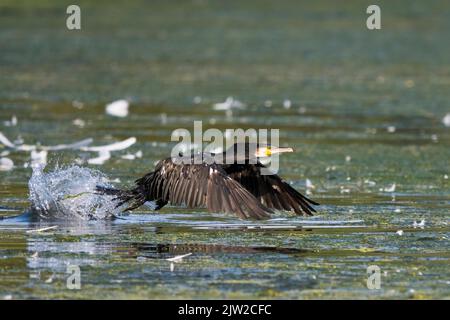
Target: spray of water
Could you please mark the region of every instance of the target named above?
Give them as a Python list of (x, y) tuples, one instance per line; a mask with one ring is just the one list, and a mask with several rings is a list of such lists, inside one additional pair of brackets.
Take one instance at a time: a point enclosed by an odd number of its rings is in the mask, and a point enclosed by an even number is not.
[(65, 168), (57, 168), (50, 172), (45, 172), (42, 166), (34, 166), (32, 176), (29, 182), (30, 200), (33, 213), (44, 219), (71, 219), (94, 220), (109, 219), (114, 217), (120, 215), (123, 208), (116, 208), (117, 202), (113, 200), (113, 196), (102, 195), (95, 192), (96, 186), (100, 185), (108, 187), (112, 187), (108, 182), (107, 177), (99, 171), (81, 167), (75, 165)]

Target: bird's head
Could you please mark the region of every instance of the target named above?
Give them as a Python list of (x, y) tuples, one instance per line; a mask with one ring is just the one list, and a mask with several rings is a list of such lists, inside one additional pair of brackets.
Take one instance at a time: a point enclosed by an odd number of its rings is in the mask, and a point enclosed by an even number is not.
[(274, 155), (277, 155), (282, 153), (293, 152), (293, 149), (288, 147), (286, 148), (282, 147), (278, 147), (268, 144), (251, 143), (245, 142), (247, 143), (236, 143), (230, 148), (226, 151), (228, 157), (230, 155), (230, 151), (233, 151), (232, 155), (234, 155), (234, 160), (238, 160), (237, 161), (245, 159), (245, 160), (258, 159), (267, 159)]

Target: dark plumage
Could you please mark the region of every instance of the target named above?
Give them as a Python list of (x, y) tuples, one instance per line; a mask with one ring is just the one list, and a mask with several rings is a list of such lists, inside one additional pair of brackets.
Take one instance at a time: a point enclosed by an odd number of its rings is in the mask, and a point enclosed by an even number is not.
[[(168, 203), (175, 205), (185, 205), (189, 208), (205, 207), (211, 212), (222, 212), (234, 214), (243, 219), (262, 219), (269, 218), (272, 209), (293, 211), (297, 214), (310, 215), (316, 210), (311, 206), (319, 204), (305, 197), (285, 182), (277, 175), (261, 175), (261, 169), (266, 167), (258, 160), (262, 157), (269, 156), (273, 153), (292, 152), (291, 148), (278, 148), (247, 143), (243, 145), (236, 144), (232, 147), (236, 152), (232, 153), (230, 159), (230, 152), (225, 152), (221, 154), (203, 153), (177, 159), (168, 158), (158, 162), (154, 171), (137, 180), (135, 187), (129, 190), (121, 190), (99, 187), (99, 191), (105, 194), (114, 195), (119, 202), (118, 206), (128, 203), (128, 210), (133, 210), (148, 201), (155, 201), (157, 211)], [(214, 156), (223, 155), (224, 164), (214, 163)]]

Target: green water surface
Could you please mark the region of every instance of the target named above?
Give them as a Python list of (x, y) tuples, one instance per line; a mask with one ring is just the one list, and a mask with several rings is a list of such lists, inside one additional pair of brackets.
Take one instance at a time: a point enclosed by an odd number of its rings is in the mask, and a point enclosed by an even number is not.
[[(152, 169), (155, 162), (171, 153), (170, 133), (177, 128), (193, 129), (193, 120), (202, 120), (205, 128), (279, 128), (283, 145), (291, 145), (297, 152), (283, 156), (279, 174), (304, 193), (306, 178), (314, 184), (311, 197), (322, 204), (313, 218), (302, 218), (289, 213), (276, 213), (275, 220), (248, 224), (233, 217), (182, 208), (166, 207), (156, 214), (142, 207), (123, 220), (111, 222), (0, 222), (0, 298), (174, 299), (191, 298), (216, 298), (309, 299), (450, 298), (450, 220), (450, 129), (441, 121), (450, 110), (450, 3), (446, 1), (377, 1), (382, 10), (382, 30), (370, 31), (366, 28), (366, 9), (370, 1), (143, 1), (78, 1), (82, 12), (82, 30), (69, 32), (65, 25), (67, 7), (72, 1), (20, 1), (4, 0), (0, 2), (0, 131), (11, 140), (21, 139), (28, 144), (55, 145), (92, 137), (96, 146), (136, 136), (137, 143), (125, 151), (115, 152), (103, 166), (89, 165), (126, 185)], [(10, 150), (0, 143), (0, 150), (16, 164), (12, 171), (0, 171), (0, 215), (9, 216), (27, 211), (30, 152)], [(89, 152), (74, 150), (48, 153), (50, 166), (70, 164), (93, 156)], [(124, 98), (131, 101), (129, 117), (116, 119), (104, 113), (105, 103)], [(211, 109), (214, 103), (223, 101), (232, 95), (249, 106), (230, 115)], [(81, 272), (81, 290), (69, 290), (66, 285), (68, 265), (79, 265)], [(367, 266), (376, 265), (381, 269), (381, 289), (367, 289)], [(126, 161), (120, 156), (141, 150), (144, 157)], [(39, 233), (26, 233), (30, 229), (55, 225), (59, 228)], [(171, 264), (166, 258), (192, 253), (181, 262)], [(14, 115), (19, 119), (16, 127), (4, 124)], [(73, 124), (75, 118), (85, 121), (84, 128)], [(292, 100), (292, 108), (283, 108), (284, 99)], [(425, 227), (413, 227), (413, 222), (425, 220)], [(395, 192), (384, 191), (395, 183)]]

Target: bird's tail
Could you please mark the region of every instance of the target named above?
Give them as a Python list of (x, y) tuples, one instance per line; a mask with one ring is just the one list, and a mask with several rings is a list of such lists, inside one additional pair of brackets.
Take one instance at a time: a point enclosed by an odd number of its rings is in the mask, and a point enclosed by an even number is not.
[(115, 196), (113, 200), (118, 202), (116, 208), (123, 206), (124, 204), (128, 204), (128, 207), (122, 211), (127, 211), (135, 209), (143, 205), (147, 201), (144, 190), (139, 186), (132, 189), (127, 190), (123, 190), (101, 186), (96, 186), (96, 190), (99, 194)]

